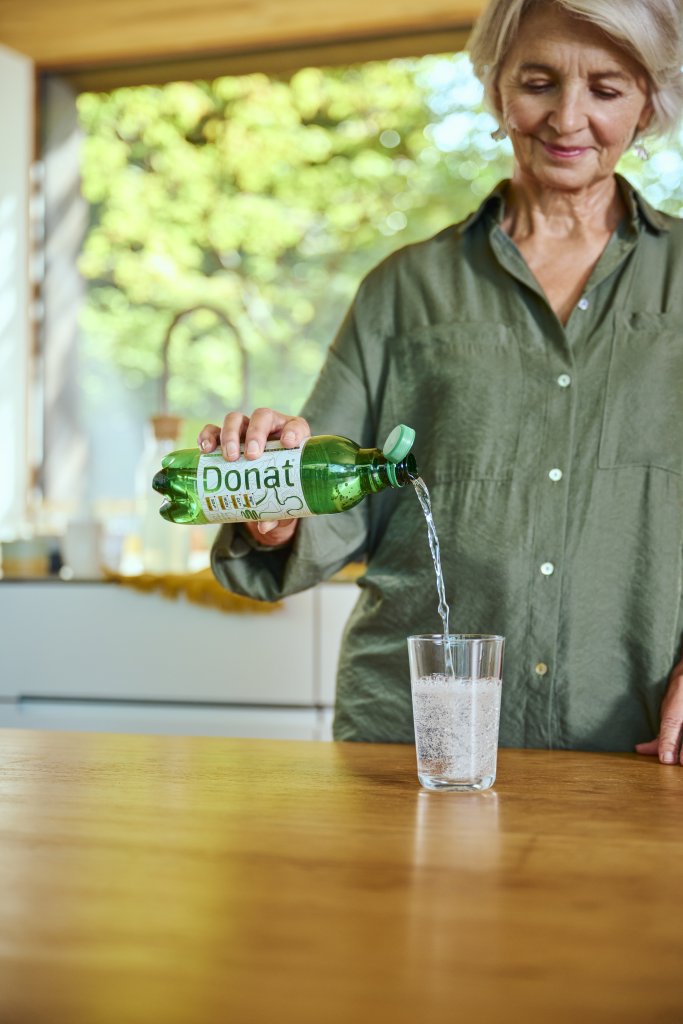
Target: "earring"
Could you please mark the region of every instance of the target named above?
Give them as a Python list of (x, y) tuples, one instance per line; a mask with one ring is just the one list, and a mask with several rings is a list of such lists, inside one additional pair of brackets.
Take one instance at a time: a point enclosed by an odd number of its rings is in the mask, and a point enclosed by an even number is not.
[(636, 142), (633, 146), (634, 154), (642, 161), (647, 161), (649, 158), (649, 153), (645, 146), (641, 142)]
[(494, 130), (490, 134), (492, 139), (496, 141), (502, 141), (507, 138), (507, 134), (503, 128), (499, 126)]

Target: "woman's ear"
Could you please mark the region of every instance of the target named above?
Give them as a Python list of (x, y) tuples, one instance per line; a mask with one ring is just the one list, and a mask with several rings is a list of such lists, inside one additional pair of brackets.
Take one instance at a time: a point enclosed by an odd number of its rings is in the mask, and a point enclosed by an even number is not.
[(491, 88), (490, 93), (493, 110), (493, 112), (501, 124), (503, 121), (502, 99), (498, 81), (497, 79)]
[(651, 99), (648, 99), (638, 120), (636, 134), (639, 135), (643, 133), (649, 126), (654, 115), (654, 107)]

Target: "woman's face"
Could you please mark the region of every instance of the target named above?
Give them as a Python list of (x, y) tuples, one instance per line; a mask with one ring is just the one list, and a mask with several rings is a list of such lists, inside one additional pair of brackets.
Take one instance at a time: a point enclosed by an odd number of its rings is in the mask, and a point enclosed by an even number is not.
[(647, 78), (641, 67), (596, 27), (556, 9), (540, 8), (524, 18), (516, 40), (503, 63), (497, 85), (497, 103), (502, 120), (513, 146), (519, 174), (542, 187), (572, 191), (582, 190), (611, 175), (620, 156), (632, 144), (634, 137), (647, 126), (651, 115)]

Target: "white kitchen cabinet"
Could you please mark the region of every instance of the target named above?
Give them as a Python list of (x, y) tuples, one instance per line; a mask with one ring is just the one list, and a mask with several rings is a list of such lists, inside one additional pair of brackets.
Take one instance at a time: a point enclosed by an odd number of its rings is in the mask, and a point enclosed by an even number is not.
[(50, 697), (304, 705), (314, 704), (313, 653), (313, 591), (295, 596), (268, 613), (229, 613), (187, 602), (184, 598), (172, 600), (113, 584), (79, 583), (5, 582), (0, 587), (0, 621), (4, 633), (0, 665), (0, 697)]
[(229, 613), (112, 584), (51, 581), (6, 581), (0, 584), (0, 726), (135, 732), (321, 739), (330, 738), (336, 664), (345, 622), (358, 594), (354, 583), (330, 583), (284, 600), (281, 607), (265, 613)]
[(141, 702), (105, 701), (75, 701), (59, 699), (20, 699), (16, 701), (0, 702), (0, 728), (11, 727), (79, 731), (206, 736), (224, 736), (269, 739), (300, 739), (321, 740), (331, 738), (331, 714), (328, 709), (310, 708), (261, 708), (218, 705), (185, 705), (181, 703), (146, 704)]

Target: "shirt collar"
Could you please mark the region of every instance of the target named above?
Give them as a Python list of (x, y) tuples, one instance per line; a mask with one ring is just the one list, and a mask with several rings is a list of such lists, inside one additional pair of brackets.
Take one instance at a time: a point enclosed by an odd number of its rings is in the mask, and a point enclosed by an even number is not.
[(455, 229), (459, 234), (463, 234), (483, 217), (485, 213), (490, 213), (492, 219), (500, 221), (503, 215), (505, 190), (507, 185), (507, 180), (501, 180), (482, 202), (480, 206), (466, 217), (464, 220), (455, 225)]
[[(669, 217), (652, 207), (626, 179), (617, 174), (616, 179), (626, 207), (629, 224), (638, 232), (642, 222), (657, 233), (670, 231)], [(507, 180), (501, 180), (483, 201), (480, 206), (456, 226), (457, 234), (463, 234), (486, 214), (499, 223), (503, 217)]]
[(617, 183), (626, 206), (628, 218), (633, 228), (637, 231), (642, 221), (658, 234), (670, 231), (670, 223), (667, 215), (657, 210), (649, 204), (639, 192), (624, 178), (620, 175), (616, 175)]

